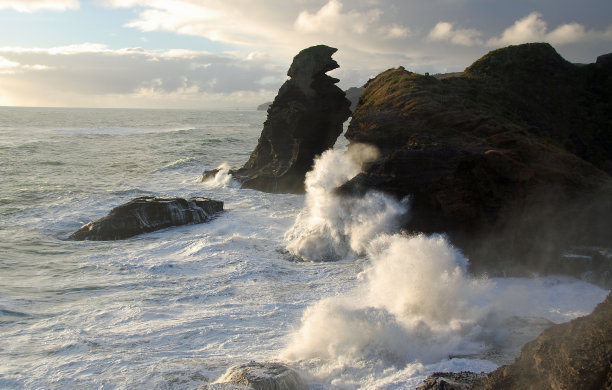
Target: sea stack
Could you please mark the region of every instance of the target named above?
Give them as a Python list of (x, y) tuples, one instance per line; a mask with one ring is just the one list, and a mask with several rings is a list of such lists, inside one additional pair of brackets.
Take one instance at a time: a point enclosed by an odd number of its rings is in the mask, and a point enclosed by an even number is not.
[[(257, 145), (246, 164), (241, 168), (230, 172), (234, 178), (240, 181), (243, 187), (276, 193), (304, 193), (304, 176), (312, 167), (314, 158), (333, 146), (338, 137), (343, 132), (343, 124), (351, 114), (349, 101), (342, 90), (336, 84), (339, 80), (329, 76), (325, 73), (340, 66), (331, 57), (338, 49), (323, 45), (317, 45), (303, 50), (295, 56), (287, 74), (291, 78), (283, 84), (268, 111), (268, 116)], [(204, 180), (217, 173), (212, 171), (204, 175)]]

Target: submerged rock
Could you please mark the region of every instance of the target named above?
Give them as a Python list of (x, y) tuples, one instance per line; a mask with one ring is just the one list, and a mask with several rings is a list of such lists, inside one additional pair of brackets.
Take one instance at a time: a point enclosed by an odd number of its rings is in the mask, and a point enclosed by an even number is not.
[(525, 44), (492, 51), (458, 75), (440, 78), (415, 74), (402, 68), (388, 70), (368, 82), (345, 135), (350, 142), (372, 144), (380, 150), (380, 158), (367, 166), (365, 171), (340, 189), (340, 193), (362, 194), (369, 189), (381, 190), (400, 198), (411, 196), (411, 218), (403, 228), (426, 233), (445, 232), (467, 254), (476, 269), (492, 272), (518, 265), (522, 270), (526, 265), (533, 271), (556, 268), (544, 262), (556, 261), (569, 245), (612, 246), (612, 132), (609, 127), (612, 120), (612, 71), (603, 63), (578, 66), (565, 61), (549, 44)]
[[(268, 110), (268, 116), (257, 145), (246, 164), (241, 169), (229, 171), (233, 176), (242, 183), (242, 187), (255, 189), (267, 192), (280, 192), (299, 193), (304, 192), (304, 176), (312, 167), (315, 157), (333, 146), (337, 138), (343, 132), (343, 124), (351, 114), (349, 101), (342, 90), (335, 85), (339, 80), (326, 75), (328, 71), (338, 68), (338, 64), (330, 57), (338, 50), (321, 44), (303, 50), (295, 56), (287, 74), (290, 78), (281, 87), (274, 101)], [(215, 175), (217, 171), (204, 172), (203, 181)]]
[(127, 203), (112, 209), (107, 216), (87, 224), (83, 226), (68, 238), (75, 240), (116, 240), (128, 238), (143, 233), (150, 232), (174, 226), (203, 223), (209, 221), (214, 214), (223, 210), (223, 202), (201, 197), (196, 197), (188, 199), (145, 196), (137, 198)]
[(305, 390), (307, 387), (298, 374), (293, 370), (281, 363), (269, 362), (260, 363), (254, 362), (253, 362), (232, 367), (217, 381), (217, 385), (224, 384), (231, 384), (241, 386), (257, 390)]

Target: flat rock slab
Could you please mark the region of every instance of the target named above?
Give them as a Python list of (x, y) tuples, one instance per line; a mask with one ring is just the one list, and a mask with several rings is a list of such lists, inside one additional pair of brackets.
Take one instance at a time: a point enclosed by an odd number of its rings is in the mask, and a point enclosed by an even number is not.
[(190, 224), (197, 224), (209, 221), (215, 214), (223, 210), (223, 202), (201, 197), (186, 199), (175, 197), (159, 197), (147, 196), (134, 199), (127, 203), (114, 208), (104, 217), (83, 226), (68, 238), (75, 240), (114, 240), (125, 239), (140, 234), (175, 226)]

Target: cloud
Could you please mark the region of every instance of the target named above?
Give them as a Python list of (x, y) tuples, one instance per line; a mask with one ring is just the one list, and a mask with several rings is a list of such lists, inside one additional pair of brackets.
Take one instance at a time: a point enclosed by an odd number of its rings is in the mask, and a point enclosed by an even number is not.
[(471, 46), (484, 44), (481, 38), (482, 33), (473, 29), (455, 29), (453, 24), (446, 22), (440, 22), (428, 33), (427, 39), (431, 41), (448, 41), (456, 45)]
[(0, 10), (5, 9), (11, 9), (18, 12), (30, 13), (40, 11), (63, 11), (73, 9), (78, 9), (80, 4), (78, 0), (0, 0)]
[(547, 27), (546, 22), (541, 19), (541, 15), (537, 12), (533, 12), (524, 18), (516, 21), (513, 25), (505, 30), (499, 38), (491, 38), (488, 42), (489, 45), (493, 46), (517, 44), (522, 43), (543, 41), (545, 40)]
[(137, 18), (128, 22), (125, 26), (146, 32), (155, 31), (166, 31), (184, 35), (200, 36), (216, 42), (233, 45), (238, 48), (265, 52), (278, 58), (291, 58), (297, 50), (314, 44), (323, 43), (338, 47), (342, 46), (350, 50), (379, 53), (398, 49), (405, 39), (413, 36), (412, 31), (394, 12), (388, 12), (394, 1), (386, 0), (377, 1), (363, 0), (353, 1), (329, 0), (321, 5), (321, 0), (305, 0), (298, 2), (281, 2), (270, 0), (228, 2), (224, 0), (210, 0), (205, 3), (193, 0), (169, 0), (152, 2), (141, 0), (106, 0), (102, 4), (111, 7), (135, 7), (138, 12)]
[(378, 28), (375, 27), (380, 21), (383, 11), (378, 8), (372, 8), (361, 12), (354, 10), (342, 13), (343, 3), (338, 0), (330, 0), (314, 13), (304, 10), (300, 12), (294, 24), (297, 31), (305, 33), (345, 33), (361, 35), (368, 33), (375, 33), (382, 32), (382, 36), (395, 37), (402, 37), (407, 35), (408, 29), (398, 25), (390, 26), (386, 29), (382, 26)]
[[(97, 44), (83, 44), (43, 49), (39, 48), (0, 48), (0, 82), (15, 104), (27, 104), (23, 100), (27, 96), (36, 96), (39, 102), (48, 99), (47, 105), (80, 105), (97, 106), (102, 101), (112, 104), (131, 99), (128, 106), (146, 106), (150, 104), (169, 107), (188, 104), (201, 107), (207, 97), (212, 99), (206, 103), (213, 106), (224, 104), (234, 106), (258, 104), (273, 97), (285, 78), (283, 70), (262, 58), (243, 59), (232, 56), (187, 50), (149, 51), (139, 48), (127, 48), (116, 50)], [(65, 103), (58, 102), (59, 96), (64, 96)]]
[(501, 46), (531, 42), (548, 42), (552, 44), (563, 45), (584, 42), (607, 41), (612, 40), (612, 25), (606, 31), (587, 30), (586, 27), (576, 22), (572, 22), (565, 24), (559, 26), (552, 31), (548, 31), (547, 23), (542, 19), (542, 15), (537, 12), (532, 12), (527, 16), (517, 21), (511, 26), (504, 30), (501, 36), (492, 38), (487, 41), (488, 46)]
[(14, 73), (16, 68), (19, 68), (20, 64), (17, 62), (9, 60), (4, 57), (0, 56), (0, 73)]

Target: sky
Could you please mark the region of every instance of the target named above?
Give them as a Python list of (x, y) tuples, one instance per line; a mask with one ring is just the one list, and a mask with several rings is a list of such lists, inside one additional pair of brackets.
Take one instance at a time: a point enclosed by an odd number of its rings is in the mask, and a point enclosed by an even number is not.
[(387, 69), (400, 66), (419, 73), (441, 73), (461, 71), (487, 52), (505, 46), (529, 42), (549, 42), (568, 62), (593, 63), (599, 55), (612, 52), (612, 1), (606, 0), (357, 0), (0, 0), (0, 106), (173, 108), (252, 108), (273, 98), (284, 81), (293, 57), (302, 49), (317, 44), (325, 44), (339, 49), (334, 58), (341, 67), (330, 73), (343, 89), (364, 84), (368, 79)]

